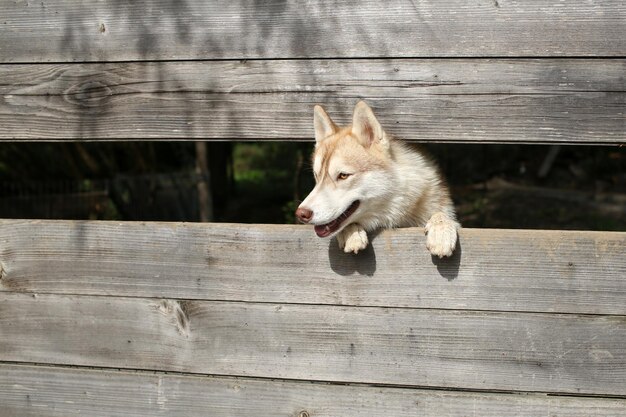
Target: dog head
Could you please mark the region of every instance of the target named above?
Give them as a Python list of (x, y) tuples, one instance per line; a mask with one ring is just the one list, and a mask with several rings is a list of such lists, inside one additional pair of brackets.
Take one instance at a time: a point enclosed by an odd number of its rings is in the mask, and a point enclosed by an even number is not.
[(296, 217), (302, 222), (314, 225), (316, 234), (321, 237), (334, 236), (350, 223), (358, 223), (367, 229), (375, 227), (377, 210), (385, 206), (385, 202), (393, 191), (390, 166), (391, 158), (390, 140), (368, 105), (361, 100), (354, 109), (352, 124), (346, 127), (338, 127), (331, 119), (321, 106), (314, 106), (314, 125), (316, 144), (312, 159), (316, 186), (296, 210)]

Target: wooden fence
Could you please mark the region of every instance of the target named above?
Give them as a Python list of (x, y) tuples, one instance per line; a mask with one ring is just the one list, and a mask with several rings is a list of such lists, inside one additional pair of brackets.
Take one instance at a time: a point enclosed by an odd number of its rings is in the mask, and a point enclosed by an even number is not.
[[(626, 414), (626, 232), (597, 232), (464, 229), (454, 257), (436, 260), (426, 252), (422, 230), (413, 228), (381, 232), (364, 253), (354, 256), (339, 252), (335, 243), (318, 239), (307, 226), (2, 220), (0, 224), (0, 416), (145, 415), (190, 416), (621, 416)], [(626, 5), (621, 1), (516, 2), (507, 0), (377, 1), (187, 1), (45, 0), (0, 3), (0, 141), (104, 140), (311, 140), (311, 105), (320, 102), (345, 122), (357, 98), (367, 99), (389, 132), (407, 140), (449, 142), (625, 144)]]

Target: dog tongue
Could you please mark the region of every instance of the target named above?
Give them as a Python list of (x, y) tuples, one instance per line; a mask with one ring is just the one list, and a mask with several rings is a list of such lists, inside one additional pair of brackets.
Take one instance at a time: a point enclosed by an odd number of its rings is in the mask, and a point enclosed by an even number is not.
[(336, 220), (324, 225), (318, 225), (314, 227), (314, 230), (318, 237), (325, 237), (331, 234), (336, 230), (339, 223)]
[(344, 220), (354, 213), (359, 206), (360, 202), (357, 200), (351, 204), (345, 212), (341, 214), (338, 218), (326, 224), (314, 226), (314, 230), (318, 237), (326, 237), (338, 230)]

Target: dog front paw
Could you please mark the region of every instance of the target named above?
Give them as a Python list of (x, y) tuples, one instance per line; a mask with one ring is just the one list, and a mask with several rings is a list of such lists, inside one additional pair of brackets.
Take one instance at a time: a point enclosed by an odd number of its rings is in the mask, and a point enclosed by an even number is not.
[(440, 258), (451, 256), (456, 246), (457, 240), (457, 234), (458, 224), (443, 213), (436, 213), (429, 220), (425, 227), (426, 239), (426, 244), (427, 248), (431, 254)]
[(365, 249), (369, 243), (367, 234), (363, 228), (355, 224), (350, 224), (343, 229), (337, 236), (340, 249), (347, 253), (357, 253), (361, 250)]

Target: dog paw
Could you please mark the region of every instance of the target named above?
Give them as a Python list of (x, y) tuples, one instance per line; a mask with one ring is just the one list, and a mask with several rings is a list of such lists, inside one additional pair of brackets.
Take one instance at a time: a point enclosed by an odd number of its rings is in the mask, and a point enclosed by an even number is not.
[(369, 243), (368, 240), (367, 234), (363, 228), (355, 224), (350, 224), (343, 229), (337, 236), (340, 249), (347, 253), (357, 253), (361, 250), (365, 249)]
[(431, 254), (440, 258), (451, 256), (456, 246), (457, 240), (457, 235), (458, 223), (452, 220), (443, 213), (436, 213), (429, 220), (425, 227), (426, 239), (426, 244), (427, 248)]

